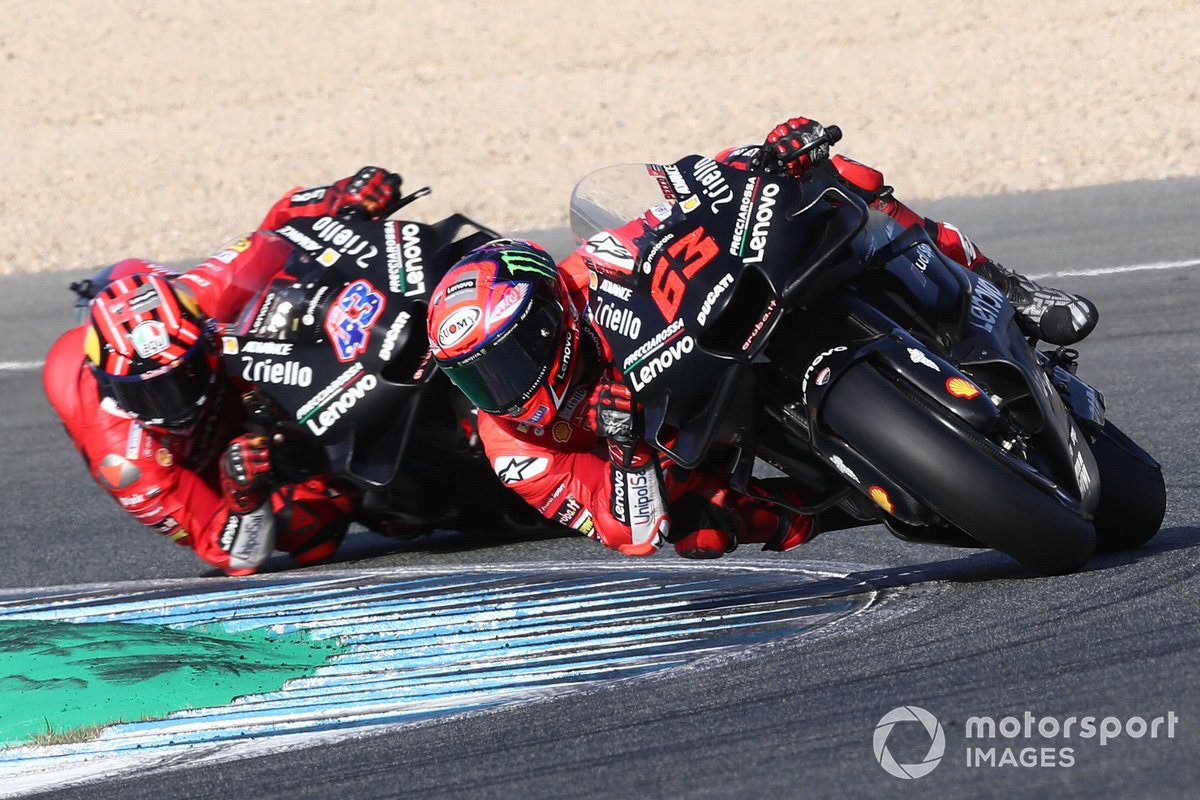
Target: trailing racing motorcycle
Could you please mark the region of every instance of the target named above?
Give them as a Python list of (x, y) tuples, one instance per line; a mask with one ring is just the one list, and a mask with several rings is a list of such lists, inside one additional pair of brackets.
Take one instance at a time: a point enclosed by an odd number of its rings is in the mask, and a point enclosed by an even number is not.
[[(752, 475), (766, 471), (791, 477), (811, 503), (796, 510), (818, 515), (824, 530), (882, 523), (894, 534), (909, 541), (996, 548), (1038, 573), (1060, 573), (1079, 569), (1096, 550), (1138, 547), (1157, 533), (1165, 512), (1165, 488), (1159, 464), (1107, 419), (1103, 395), (1076, 375), (1078, 351), (1063, 347), (1042, 352), (1018, 330), (1013, 305), (993, 284), (944, 257), (919, 226), (907, 228), (865, 204), (827, 162), (797, 180), (738, 170), (697, 155), (667, 165), (621, 165), (594, 172), (577, 185), (571, 199), (571, 230), (594, 258), (590, 310), (644, 412), (645, 439), (686, 468), (729, 471), (733, 488), (745, 490)], [(631, 250), (610, 231), (645, 220)], [(842, 134), (834, 125), (809, 147), (835, 143)]]
[[(473, 408), (433, 364), (424, 327), (429, 293), (445, 271), (469, 250), (500, 235), (457, 213), (433, 224), (404, 220), (362, 221), (328, 217), (296, 218), (274, 231), (293, 245), (295, 252), (234, 323), (223, 327), (220, 338), (224, 369), (256, 388), (250, 428), (276, 436), (275, 462), (284, 480), (332, 471), (358, 488), (363, 497), (357, 520), (380, 532), (405, 535), (440, 528), (463, 530), (543, 527), (544, 521), (496, 478), (474, 434)], [(109, 280), (106, 269), (71, 287), (77, 292), (76, 315), (86, 314), (89, 301)]]

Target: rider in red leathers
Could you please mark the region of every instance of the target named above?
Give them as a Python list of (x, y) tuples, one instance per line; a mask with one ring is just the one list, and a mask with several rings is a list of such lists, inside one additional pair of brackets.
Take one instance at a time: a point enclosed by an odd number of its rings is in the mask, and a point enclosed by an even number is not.
[[(500, 479), (546, 517), (578, 530), (627, 555), (648, 555), (668, 541), (685, 557), (713, 559), (749, 541), (782, 552), (813, 537), (813, 519), (789, 509), (803, 503), (793, 491), (772, 481), (752, 480), (748, 496), (731, 491), (727, 476), (682, 470), (636, 437), (638, 408), (587, 308), (590, 293), (610, 283), (594, 266), (606, 258), (606, 250), (590, 240), (558, 265), (538, 246), (528, 242), (500, 239), (472, 252), (447, 273), (432, 294), (427, 328), (436, 361), (479, 409), (479, 435)], [(1017, 307), (1020, 323), (1027, 332), (1057, 344), (1071, 344), (1089, 333), (1098, 319), (1094, 305), (1083, 298), (1040, 286), (989, 261), (956, 227), (920, 217), (893, 197), (878, 171), (837, 155), (831, 162), (868, 203), (905, 225), (923, 225), (941, 251), (966, 268), (979, 271), (1002, 288)], [(795, 117), (772, 130), (764, 145), (726, 149), (716, 159), (730, 166), (798, 177), (814, 164), (830, 157), (827, 143), (809, 151), (808, 145), (824, 136), (824, 128), (809, 119)], [(638, 250), (632, 240), (645, 224), (657, 224), (653, 208), (643, 218), (608, 233), (612, 251), (626, 258)]]
[(271, 230), (299, 217), (330, 215), (380, 220), (392, 212), (400, 199), (400, 176), (369, 166), (354, 175), (330, 186), (290, 190), (271, 208), (259, 228), (181, 275), (142, 259), (127, 259), (113, 266), (109, 283), (91, 302), (89, 320), (58, 338), (47, 356), (43, 377), (46, 394), (96, 481), (131, 515), (230, 575), (253, 574), (275, 549), (287, 552), (302, 566), (334, 555), (358, 502), (354, 489), (335, 478), (319, 474), (281, 483), (272, 464), (273, 441), (262, 433), (247, 433), (255, 416), (269, 412), (260, 395), (220, 367), (216, 324), (231, 323), (294, 253), (292, 245)]

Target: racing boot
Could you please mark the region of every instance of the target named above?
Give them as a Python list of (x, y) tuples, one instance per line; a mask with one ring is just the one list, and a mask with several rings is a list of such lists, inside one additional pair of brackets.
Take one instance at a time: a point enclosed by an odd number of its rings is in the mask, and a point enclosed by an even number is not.
[(803, 498), (793, 489), (782, 482), (767, 480), (753, 484), (748, 488), (754, 496), (739, 495), (737, 499), (737, 507), (744, 524), (744, 531), (740, 537), (743, 542), (763, 543), (763, 550), (782, 552), (791, 549), (814, 538), (817, 532), (813, 517), (799, 513), (771, 501), (773, 497), (790, 506), (803, 506)]
[(736, 549), (737, 545), (736, 535), (717, 528), (703, 528), (694, 531), (684, 536), (674, 543), (675, 552), (682, 557), (696, 559), (709, 559), (718, 558)]
[(681, 557), (696, 559), (713, 559), (735, 550), (743, 526), (731, 499), (732, 493), (721, 483), (707, 476), (692, 476), (691, 485), (684, 495), (671, 504), (671, 531), (667, 538)]
[(1025, 334), (1059, 346), (1074, 344), (1087, 336), (1095, 327), (1098, 321), (1098, 310), (1092, 302), (1078, 295), (1043, 286), (991, 260), (985, 260), (974, 267), (973, 271), (996, 285), (1016, 307), (1018, 325)]

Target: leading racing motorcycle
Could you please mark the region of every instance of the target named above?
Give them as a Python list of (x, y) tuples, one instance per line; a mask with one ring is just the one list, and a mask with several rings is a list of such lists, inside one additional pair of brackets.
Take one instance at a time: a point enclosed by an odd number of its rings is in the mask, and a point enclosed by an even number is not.
[[(1014, 307), (995, 285), (944, 257), (920, 226), (905, 228), (858, 197), (827, 161), (797, 180), (738, 170), (698, 155), (669, 164), (620, 165), (592, 173), (575, 187), (570, 208), (572, 231), (592, 258), (594, 277), (589, 309), (644, 412), (645, 439), (685, 468), (729, 471), (733, 488), (744, 491), (755, 474), (786, 474), (810, 501), (796, 510), (818, 515), (825, 530), (881, 523), (907, 541), (995, 548), (1040, 574), (1080, 569), (1096, 549), (1136, 548), (1157, 533), (1165, 512), (1165, 488), (1159, 464), (1107, 419), (1103, 395), (1076, 375), (1078, 352), (1065, 347), (1042, 352), (1018, 330)], [(632, 250), (610, 232), (640, 218), (646, 220)], [(832, 125), (810, 148), (838, 141), (841, 132)]]
[[(334, 473), (361, 491), (362, 503), (356, 520), (379, 532), (403, 535), (440, 528), (463, 530), (532, 529), (549, 525), (496, 478), (474, 432), (474, 410), (432, 361), (424, 325), (429, 295), (446, 270), (470, 250), (500, 235), (456, 213), (432, 224), (406, 220), (362, 221), (330, 217), (296, 218), (274, 231), (293, 245), (294, 253), (235, 321), (221, 330), (221, 355), (225, 371), (254, 387), (250, 428), (276, 437), (275, 464), (282, 480), (297, 480), (314, 473)], [(109, 282), (108, 268), (75, 285), (77, 319), (86, 315), (90, 299)]]

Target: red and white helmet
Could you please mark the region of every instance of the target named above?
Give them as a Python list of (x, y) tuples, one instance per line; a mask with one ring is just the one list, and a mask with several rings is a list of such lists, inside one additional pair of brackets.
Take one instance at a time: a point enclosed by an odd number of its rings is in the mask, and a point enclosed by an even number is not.
[(523, 240), (498, 239), (473, 250), (451, 268), (434, 289), (426, 325), (435, 361), (479, 409), (535, 425), (551, 419), (561, 406), (579, 369), (581, 323), (565, 282), (550, 255), (538, 245)]
[(196, 422), (212, 394), (219, 366), (214, 323), (204, 315), (186, 287), (174, 287), (165, 277), (154, 274), (141, 274), (118, 279), (98, 293), (91, 304), (89, 327), (85, 340), (85, 351), (102, 398), (110, 398), (119, 408), (145, 424), (184, 430)]

